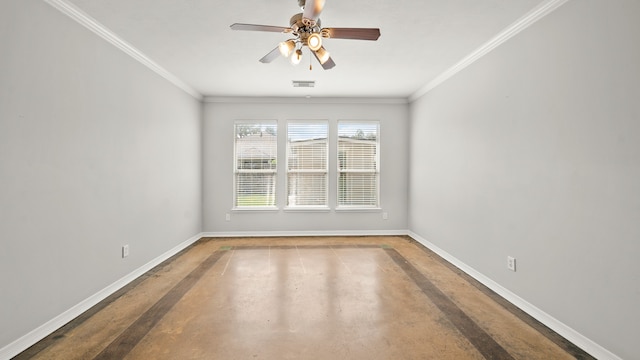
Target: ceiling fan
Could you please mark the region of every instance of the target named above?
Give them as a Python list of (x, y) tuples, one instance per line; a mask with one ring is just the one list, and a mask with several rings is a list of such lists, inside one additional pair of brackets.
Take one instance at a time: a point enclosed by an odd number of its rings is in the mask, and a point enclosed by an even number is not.
[(270, 63), (280, 55), (290, 58), (291, 64), (298, 65), (302, 59), (302, 48), (307, 47), (325, 70), (333, 68), (336, 64), (331, 58), (329, 53), (323, 46), (323, 39), (333, 38), (337, 39), (378, 40), (381, 31), (377, 28), (322, 28), (319, 16), (324, 7), (325, 0), (297, 0), (303, 12), (291, 16), (289, 27), (235, 23), (230, 26), (233, 30), (276, 32), (290, 34), (292, 38), (280, 43), (276, 48), (259, 60), (263, 63)]

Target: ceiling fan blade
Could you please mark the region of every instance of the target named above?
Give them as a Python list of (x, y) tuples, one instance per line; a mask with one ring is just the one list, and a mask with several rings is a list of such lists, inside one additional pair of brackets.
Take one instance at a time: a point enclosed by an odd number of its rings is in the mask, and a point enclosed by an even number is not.
[(303, 18), (314, 20), (317, 20), (325, 5), (325, 0), (306, 0), (304, 7)]
[(324, 70), (327, 70), (332, 69), (336, 65), (334, 61), (333, 61), (331, 57), (329, 57), (327, 61), (326, 60), (324, 64), (322, 64), (317, 54), (315, 54), (317, 53), (312, 51), (313, 54), (318, 61), (320, 63)]
[(375, 41), (380, 37), (380, 29), (376, 28), (327, 28), (325, 30), (329, 33), (329, 38), (342, 39), (370, 40)]
[(262, 25), (250, 24), (234, 23), (229, 27), (233, 30), (257, 31), (284, 33), (291, 28), (285, 27)]
[(271, 62), (280, 56), (280, 54), (279, 47), (277, 47), (274, 49), (262, 58), (259, 61), (263, 63), (269, 63)]
[(336, 65), (332, 58), (330, 56), (329, 59), (323, 64), (320, 65), (326, 70), (332, 69)]

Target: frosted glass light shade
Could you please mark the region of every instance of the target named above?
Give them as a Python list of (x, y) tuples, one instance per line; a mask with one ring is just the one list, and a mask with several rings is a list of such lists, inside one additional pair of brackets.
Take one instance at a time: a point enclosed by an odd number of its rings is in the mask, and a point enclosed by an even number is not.
[(291, 55), (290, 60), (293, 65), (297, 65), (301, 62), (302, 58), (302, 51), (299, 49), (298, 49)]
[(289, 41), (281, 42), (279, 45), (279, 50), (282, 56), (287, 57), (289, 57), (295, 47), (295, 42), (292, 40), (287, 40)]
[(330, 54), (324, 47), (320, 47), (315, 53), (318, 59), (321, 64), (325, 64), (329, 59), (330, 58)]
[(321, 34), (315, 33), (310, 35), (307, 39), (307, 45), (312, 51), (316, 51), (322, 47), (322, 39), (320, 35)]

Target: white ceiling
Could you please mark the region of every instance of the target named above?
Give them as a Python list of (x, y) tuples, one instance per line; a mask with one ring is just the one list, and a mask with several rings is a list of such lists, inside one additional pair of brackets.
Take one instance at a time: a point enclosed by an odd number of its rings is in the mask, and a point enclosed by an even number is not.
[[(379, 27), (382, 35), (378, 41), (327, 39), (324, 44), (337, 65), (332, 70), (325, 70), (313, 59), (313, 70), (309, 70), (310, 53), (305, 52), (303, 62), (293, 67), (287, 59), (279, 58), (267, 65), (257, 61), (289, 36), (282, 34), (231, 30), (229, 26), (234, 22), (283, 26), (289, 26), (289, 17), (300, 11), (296, 0), (187, 0), (67, 0), (204, 96), (251, 96), (374, 97), (407, 98), (541, 3), (535, 0), (327, 0), (321, 18), (323, 27)], [(293, 88), (291, 80), (316, 80), (316, 88)]]

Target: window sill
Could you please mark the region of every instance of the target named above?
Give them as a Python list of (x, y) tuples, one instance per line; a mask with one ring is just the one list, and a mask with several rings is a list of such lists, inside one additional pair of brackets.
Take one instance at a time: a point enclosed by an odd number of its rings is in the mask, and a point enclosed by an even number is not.
[(328, 207), (321, 206), (323, 207), (288, 207), (284, 208), (285, 213), (286, 212), (307, 212), (312, 213), (325, 212), (329, 212), (332, 210)]
[(278, 207), (272, 206), (266, 206), (262, 207), (235, 207), (230, 210), (233, 212), (276, 212), (280, 210)]
[(370, 213), (377, 213), (382, 212), (382, 208), (376, 207), (339, 207), (335, 209), (335, 212), (351, 212)]

